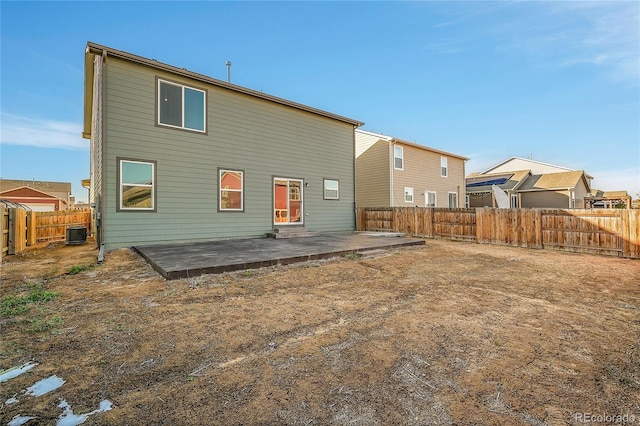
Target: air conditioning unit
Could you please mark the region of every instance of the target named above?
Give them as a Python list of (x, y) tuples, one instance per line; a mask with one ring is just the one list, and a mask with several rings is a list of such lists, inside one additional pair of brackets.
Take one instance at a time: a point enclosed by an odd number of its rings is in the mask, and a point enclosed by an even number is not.
[(82, 244), (86, 244), (87, 232), (87, 228), (83, 226), (70, 226), (66, 228), (66, 245)]

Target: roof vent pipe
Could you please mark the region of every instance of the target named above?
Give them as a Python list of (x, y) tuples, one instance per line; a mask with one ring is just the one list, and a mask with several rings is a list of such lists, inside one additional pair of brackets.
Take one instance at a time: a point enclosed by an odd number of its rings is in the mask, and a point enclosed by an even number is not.
[(230, 61), (228, 61), (226, 62), (227, 70), (227, 80), (229, 84), (230, 82), (230, 69), (231, 65), (232, 65)]

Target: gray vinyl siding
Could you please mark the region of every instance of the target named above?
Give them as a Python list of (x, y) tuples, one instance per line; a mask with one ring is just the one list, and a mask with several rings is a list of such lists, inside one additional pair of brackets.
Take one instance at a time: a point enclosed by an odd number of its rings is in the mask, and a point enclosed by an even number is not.
[(520, 193), (521, 199), (521, 208), (569, 208), (569, 193), (566, 191), (550, 191), (524, 192)]
[(575, 208), (585, 208), (585, 203), (584, 198), (590, 195), (590, 194), (586, 185), (581, 178), (574, 190), (575, 192)]
[[(352, 231), (354, 227), (354, 127), (346, 123), (184, 78), (110, 57), (106, 65), (106, 155), (105, 240), (108, 248), (152, 243), (261, 236), (273, 229), (273, 176), (304, 179), (304, 224), (311, 232)], [(156, 76), (207, 91), (207, 135), (156, 126)], [(117, 157), (157, 161), (157, 212), (116, 212), (116, 193), (118, 186), (116, 179)], [(218, 212), (218, 167), (244, 170), (244, 212)], [(323, 200), (323, 178), (340, 180), (340, 200)]]
[(390, 204), (390, 177), (389, 142), (381, 139), (362, 134), (356, 134), (356, 198), (358, 207), (388, 207)]
[(484, 193), (480, 194), (469, 194), (469, 208), (480, 207), (493, 207), (493, 200), (492, 193)]

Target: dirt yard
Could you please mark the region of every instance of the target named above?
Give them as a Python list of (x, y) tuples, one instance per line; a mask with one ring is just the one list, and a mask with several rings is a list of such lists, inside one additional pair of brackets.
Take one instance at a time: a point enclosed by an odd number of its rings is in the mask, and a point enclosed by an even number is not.
[[(0, 424), (5, 425), (17, 415), (36, 417), (26, 424), (55, 424), (67, 403), (76, 415), (95, 411), (105, 399), (114, 404), (112, 410), (93, 413), (84, 424), (179, 425), (227, 424), (338, 425), (506, 425), (581, 424), (586, 420), (626, 420), (626, 424), (640, 424), (640, 261), (434, 240), (427, 240), (426, 247), (393, 251), (369, 257), (354, 257), (166, 282), (129, 249), (109, 252), (103, 265), (92, 266), (97, 254), (92, 245), (48, 247), (4, 259), (0, 289), (4, 308), (13, 300), (24, 300), (36, 291), (54, 296), (49, 300), (30, 303), (26, 312), (5, 312), (0, 318), (0, 371), (31, 362), (38, 364), (29, 371), (0, 384)], [(37, 381), (54, 375), (66, 381), (60, 388), (36, 397), (24, 392)]]

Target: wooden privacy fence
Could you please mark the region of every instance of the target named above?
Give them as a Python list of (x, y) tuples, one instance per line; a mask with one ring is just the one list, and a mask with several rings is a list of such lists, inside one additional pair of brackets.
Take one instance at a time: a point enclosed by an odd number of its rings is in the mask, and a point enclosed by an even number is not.
[(66, 239), (66, 227), (71, 226), (85, 226), (89, 234), (91, 229), (91, 209), (47, 212), (37, 212), (29, 211), (19, 207), (7, 207), (0, 204), (1, 229), (0, 250), (0, 256), (17, 254), (23, 252), (27, 246), (31, 246), (39, 242), (43, 242)]
[(68, 210), (62, 211), (40, 212), (36, 213), (36, 241), (41, 242), (56, 240), (66, 240), (66, 227), (73, 226), (82, 226), (87, 228), (87, 234), (91, 232), (91, 209), (84, 209), (82, 210)]
[(600, 254), (634, 258), (640, 258), (640, 210), (636, 209), (500, 209), (488, 208), (466, 209), (449, 209), (410, 207), (408, 208), (359, 208), (357, 212), (357, 229), (363, 231), (385, 231), (404, 232), (419, 237), (474, 241), (478, 243), (506, 245), (531, 248), (547, 248), (575, 252)]

